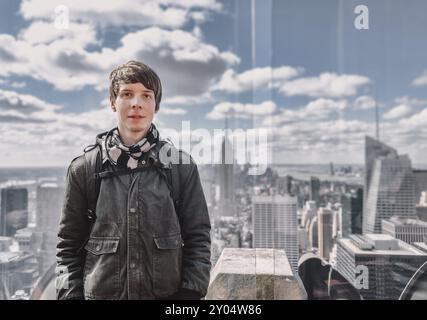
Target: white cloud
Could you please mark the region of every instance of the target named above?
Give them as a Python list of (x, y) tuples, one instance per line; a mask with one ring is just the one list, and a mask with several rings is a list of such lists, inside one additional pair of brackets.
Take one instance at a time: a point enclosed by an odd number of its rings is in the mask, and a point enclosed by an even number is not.
[(162, 105), (184, 105), (188, 106), (191, 105), (195, 105), (207, 103), (213, 101), (213, 98), (209, 92), (205, 93), (198, 96), (177, 96), (169, 97), (165, 98), (162, 102)]
[[(56, 0), (25, 0), (21, 3), (20, 12), (24, 18), (28, 20), (33, 19), (51, 20), (59, 15), (54, 11), (59, 5), (67, 7), (69, 12), (69, 19), (72, 21), (81, 21), (102, 26), (135, 26), (139, 27), (156, 26), (171, 28), (179, 28), (183, 26), (194, 18), (196, 22), (204, 21), (208, 11), (219, 11), (223, 7), (217, 1), (211, 0), (186, 1), (166, 0), (157, 1), (153, 0), (131, 0), (113, 1), (93, 0), (89, 1), (85, 0), (63, 0), (59, 2)], [(195, 16), (191, 13), (193, 9), (197, 9), (200, 14)]]
[(176, 5), (180, 7), (190, 9), (188, 8), (193, 8), (202, 9), (202, 8), (216, 11), (220, 11), (222, 8), (222, 4), (219, 2), (215, 0), (160, 0), (158, 1), (164, 5)]
[(353, 103), (353, 108), (357, 110), (365, 110), (375, 108), (376, 104), (376, 102), (374, 98), (370, 96), (359, 96), (361, 97), (357, 97)]
[(4, 62), (0, 72), (0, 76), (18, 75), (27, 76), (50, 83), (58, 90), (77, 90), (89, 85), (101, 90), (108, 88), (108, 76), (112, 68), (131, 59), (141, 60), (154, 68), (161, 78), (164, 86), (164, 96), (197, 96), (209, 91), (209, 89), (228, 67), (239, 62), (238, 57), (229, 52), (221, 52), (214, 46), (205, 43), (190, 33), (180, 30), (170, 31), (157, 28), (150, 28), (125, 35), (121, 40), (121, 46), (116, 49), (104, 48), (100, 51), (89, 52), (78, 46), (78, 40), (73, 41), (69, 39), (66, 41), (58, 40), (48, 44), (39, 44), (33, 45), (8, 35), (0, 35), (0, 62)]
[(61, 109), (61, 106), (50, 104), (31, 95), (25, 94), (20, 94), (14, 91), (9, 91), (0, 89), (0, 111), (12, 111), (20, 113), (24, 115), (29, 115), (38, 114), (42, 112), (52, 112)]
[(135, 33), (129, 34), (122, 38), (122, 47), (118, 48), (114, 55), (116, 60), (125, 60), (129, 58), (134, 58), (142, 60), (154, 68), (161, 78), (164, 85), (164, 90), (165, 96), (198, 96), (209, 91), (210, 88), (229, 66), (233, 65), (239, 62), (239, 58), (230, 52), (221, 52), (214, 46), (202, 42), (192, 34), (181, 30), (169, 31), (156, 28), (149, 28)]
[(187, 110), (180, 108), (173, 108), (161, 107), (159, 111), (159, 114), (162, 115), (183, 115), (187, 114)]
[(79, 89), (87, 85), (99, 85), (100, 76), (105, 68), (102, 61), (96, 60), (97, 57), (92, 53), (87, 52), (72, 41), (55, 41), (47, 45), (43, 44), (33, 45), (8, 35), (0, 34), (0, 48), (7, 48), (6, 57), (0, 53), (0, 60), (3, 66), (0, 70), (0, 75), (7, 77), (12, 75), (25, 76), (48, 82), (58, 89), (65, 90)]
[(384, 119), (391, 120), (401, 118), (405, 116), (406, 116), (412, 112), (412, 108), (410, 106), (403, 104), (396, 106), (390, 110), (386, 112), (383, 116)]
[(394, 100), (397, 104), (405, 104), (412, 107), (427, 106), (427, 100), (419, 99), (406, 96), (401, 96), (403, 97), (399, 97)]
[(411, 84), (414, 86), (426, 86), (427, 84), (427, 70), (426, 70), (419, 76), (415, 79), (413, 80)]
[(405, 131), (409, 131), (415, 133), (419, 132), (421, 130), (427, 130), (427, 108), (424, 108), (424, 109), (417, 113), (412, 115), (412, 116), (405, 118), (399, 120), (399, 127), (400, 127), (407, 130)]
[(70, 22), (68, 29), (60, 29), (56, 28), (53, 22), (39, 21), (33, 21), (29, 27), (20, 31), (18, 35), (18, 39), (32, 45), (41, 44), (48, 44), (54, 41), (61, 41), (71, 42), (78, 47), (84, 47), (90, 44), (95, 44), (97, 43), (95, 27), (88, 24)]
[(99, 133), (107, 130), (114, 126), (116, 122), (113, 112), (107, 108), (103, 108), (79, 113), (59, 113), (55, 111), (49, 113), (28, 115), (16, 112), (13, 118), (11, 113), (6, 119), (4, 113), (0, 112), (2, 139), (0, 143), (1, 150), (7, 150), (10, 156), (4, 159), (0, 159), (0, 166), (23, 165), (43, 166), (56, 165), (67, 165), (73, 158), (82, 153), (84, 147), (95, 142), (95, 135)]
[(238, 93), (251, 90), (260, 89), (262, 88), (279, 86), (287, 80), (296, 76), (302, 72), (302, 69), (295, 68), (288, 66), (284, 66), (276, 68), (267, 67), (251, 69), (238, 74), (233, 70), (227, 70), (223, 75), (219, 83), (213, 88), (216, 90), (234, 93)]
[(281, 113), (270, 117), (265, 117), (263, 121), (263, 125), (276, 125), (274, 126), (280, 125), (284, 123), (289, 123), (303, 121), (309, 122), (313, 121), (317, 121), (321, 120), (328, 119), (332, 114), (341, 112), (345, 110), (348, 106), (347, 100), (338, 100), (338, 101), (327, 99), (320, 98), (309, 102), (305, 107), (297, 109), (289, 109), (281, 110)]
[(307, 106), (304, 109), (305, 116), (308, 118), (313, 117), (318, 119), (328, 117), (331, 113), (343, 111), (347, 106), (347, 102), (344, 100), (335, 101), (333, 100), (320, 98), (316, 100), (309, 102)]
[(326, 163), (333, 161), (335, 163), (362, 163), (364, 154), (363, 147), (364, 136), (373, 131), (373, 125), (362, 121), (352, 120), (330, 120), (308, 121), (301, 119), (296, 122), (292, 122), (277, 126), (272, 130), (273, 134), (271, 143), (274, 151), (272, 161), (275, 163)]
[(337, 98), (351, 96), (355, 95), (360, 87), (365, 85), (370, 82), (369, 78), (358, 75), (340, 75), (333, 73), (323, 73), (316, 77), (302, 78), (290, 81), (281, 86), (280, 91), (287, 96), (303, 95), (313, 97), (326, 97)]
[(227, 102), (223, 102), (215, 105), (211, 112), (207, 114), (206, 118), (213, 120), (219, 120), (223, 119), (227, 117), (244, 118), (258, 117), (263, 116), (274, 113), (276, 109), (275, 103), (271, 101), (266, 101), (260, 104), (246, 104)]

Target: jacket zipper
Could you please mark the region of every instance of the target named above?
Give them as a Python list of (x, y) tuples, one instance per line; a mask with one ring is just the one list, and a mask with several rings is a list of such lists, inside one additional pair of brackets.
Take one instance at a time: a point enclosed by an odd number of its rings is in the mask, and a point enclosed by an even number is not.
[(129, 205), (130, 201), (130, 197), (132, 193), (132, 189), (137, 179), (137, 175), (131, 174), (130, 179), (131, 177), (131, 181), (130, 186), (128, 191), (127, 202), (126, 210), (127, 224), (126, 222), (127, 228), (127, 253), (126, 257), (127, 263), (126, 261), (127, 277), (127, 278), (128, 300), (131, 297), (130, 292), (130, 273), (131, 275), (130, 263), (129, 259), (130, 247), (129, 242), (130, 244), (129, 238), (130, 240), (129, 233), (130, 235), (129, 225), (129, 221), (130, 219), (129, 214), (130, 210)]

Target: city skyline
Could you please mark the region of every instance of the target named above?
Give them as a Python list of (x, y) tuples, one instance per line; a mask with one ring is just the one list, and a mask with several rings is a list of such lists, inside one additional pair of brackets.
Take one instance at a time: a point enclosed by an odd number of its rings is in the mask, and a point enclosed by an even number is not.
[[(398, 299), (405, 285), (427, 257), (427, 223), (416, 219), (426, 219), (421, 215), (413, 220), (400, 218), (395, 215), (382, 223), (382, 234), (372, 234), (361, 230), (362, 189), (367, 187), (347, 182), (331, 181), (317, 178), (314, 173), (305, 180), (296, 179), (292, 170), (285, 175), (278, 175), (274, 169), (261, 176), (251, 176), (242, 168), (234, 168), (233, 178), (226, 183), (218, 173), (218, 168), (212, 167), (201, 170), (201, 178), (204, 191), (208, 196), (208, 208), (212, 224), (212, 263), (220, 269), (223, 262), (219, 261), (225, 248), (237, 248), (236, 257), (247, 257), (254, 252), (255, 264), (265, 272), (284, 272), (279, 265), (259, 267), (256, 252), (268, 248), (280, 249), (292, 267), (291, 276), (298, 279), (300, 265), (307, 258), (306, 254), (316, 258), (323, 268), (330, 267), (342, 280), (334, 285), (333, 291), (325, 290), (325, 298), (338, 299), (345, 297), (344, 292), (334, 291), (341, 286), (351, 286), (366, 299)], [(0, 297), (11, 299), (28, 299), (31, 292), (32, 283), (41, 279), (48, 282), (45, 292), (34, 291), (37, 295), (53, 298), (53, 269), (55, 246), (55, 225), (60, 213), (63, 180), (53, 170), (48, 180), (45, 171), (39, 171), (34, 174), (32, 185), (19, 184), (21, 189), (28, 188), (28, 226), (18, 230), (13, 237), (0, 237), (0, 263), (5, 271), (0, 279)], [(365, 144), (368, 149), (375, 145), (374, 154), (367, 153), (367, 167), (373, 166), (373, 170), (366, 170), (366, 180), (371, 184), (368, 193), (377, 188), (392, 188), (400, 184), (398, 179), (388, 180), (394, 172), (381, 171), (379, 165), (386, 160), (400, 159), (398, 150), (384, 145), (368, 137)], [(426, 191), (422, 191), (419, 200), (406, 203), (404, 198), (396, 198), (397, 202), (415, 208), (416, 204), (424, 209)], [(224, 188), (235, 194), (229, 205), (234, 207), (233, 211), (223, 212)], [(424, 171), (415, 171), (419, 179), (417, 189), (424, 190)], [(310, 276), (303, 272), (301, 280), (309, 287)], [(6, 261), (9, 256), (17, 260), (16, 267)], [(286, 293), (280, 291), (266, 292), (267, 295), (280, 295)], [(335, 175), (342, 169), (351, 173), (351, 168), (335, 168)], [(27, 171), (21, 170), (21, 177), (29, 176)], [(382, 200), (386, 204), (391, 199), (390, 195)], [(412, 187), (415, 192), (415, 179), (411, 179)], [(387, 179), (379, 179), (382, 173), (387, 175)], [(393, 274), (391, 281), (385, 276), (389, 273)], [(389, 216), (381, 214), (380, 218), (385, 219)], [(386, 153), (378, 151), (388, 149)]]

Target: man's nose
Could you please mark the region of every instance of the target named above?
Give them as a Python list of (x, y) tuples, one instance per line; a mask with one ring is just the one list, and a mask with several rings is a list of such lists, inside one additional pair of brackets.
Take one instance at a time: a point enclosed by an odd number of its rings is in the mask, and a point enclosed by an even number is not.
[(143, 99), (139, 97), (135, 96), (131, 101), (131, 107), (135, 109), (137, 108), (142, 109), (143, 105)]

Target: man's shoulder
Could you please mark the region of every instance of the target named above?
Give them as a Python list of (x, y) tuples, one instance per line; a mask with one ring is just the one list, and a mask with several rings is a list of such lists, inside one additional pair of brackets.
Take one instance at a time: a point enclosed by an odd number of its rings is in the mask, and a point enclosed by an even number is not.
[(84, 148), (83, 153), (82, 153), (76, 157), (71, 161), (70, 166), (71, 170), (82, 173), (82, 172), (86, 170), (86, 166), (91, 166), (96, 163), (98, 158), (102, 157), (100, 144), (99, 143), (95, 143)]
[(85, 154), (83, 153), (71, 160), (69, 167), (69, 170), (73, 173), (77, 174), (81, 174), (85, 172)]

